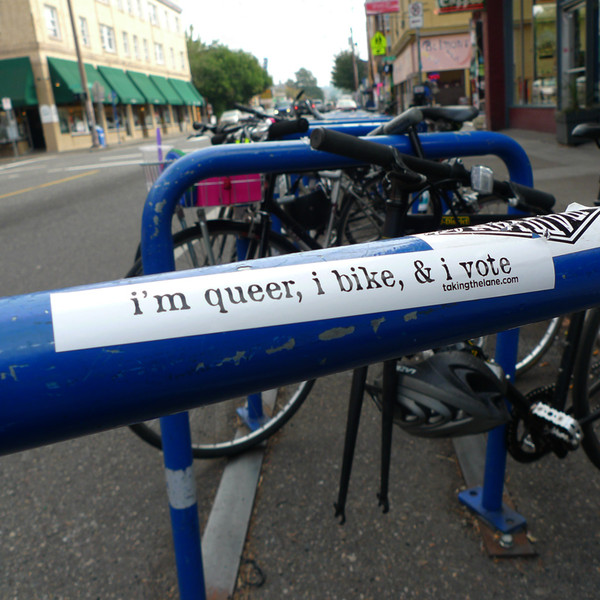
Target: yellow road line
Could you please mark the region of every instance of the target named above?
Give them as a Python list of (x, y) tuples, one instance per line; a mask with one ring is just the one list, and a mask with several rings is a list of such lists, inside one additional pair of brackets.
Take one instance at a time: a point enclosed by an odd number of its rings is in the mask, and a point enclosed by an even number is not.
[(90, 171), (65, 178), (30, 187), (0, 195), (0, 199), (12, 196), (47, 187), (63, 183), (86, 176), (95, 174), (99, 172), (99, 168), (94, 170)]

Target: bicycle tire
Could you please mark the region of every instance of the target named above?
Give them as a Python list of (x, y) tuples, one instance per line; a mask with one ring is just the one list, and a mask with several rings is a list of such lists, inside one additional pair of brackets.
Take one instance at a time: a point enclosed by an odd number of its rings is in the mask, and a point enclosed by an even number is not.
[[(557, 339), (560, 331), (567, 325), (564, 317), (556, 317), (556, 318), (525, 325), (520, 328), (519, 339), (515, 369), (516, 376), (521, 376), (527, 372), (540, 362), (542, 358), (550, 349)], [(495, 349), (497, 334), (485, 336), (483, 343), (482, 348), (487, 356), (493, 357), (495, 353)]]
[[(519, 341), (515, 371), (517, 377), (523, 375), (537, 364), (552, 346), (565, 323), (564, 316), (526, 325), (520, 328)], [(501, 214), (508, 211), (508, 204), (506, 200), (492, 195), (479, 197), (477, 212), (483, 214)], [(493, 357), (495, 351), (496, 335), (486, 337), (483, 347), (486, 354)], [(511, 215), (507, 214), (507, 219), (519, 217), (520, 215)]]
[[(240, 417), (248, 398), (236, 398), (190, 410), (189, 415), (193, 458), (216, 458), (236, 455), (258, 445), (279, 430), (297, 411), (305, 400), (314, 384), (314, 380), (293, 384), (261, 393), (261, 405), (265, 416), (261, 423), (253, 423), (254, 429), (250, 429)], [(249, 242), (247, 247), (257, 249), (260, 244), (259, 232), (253, 232), (251, 224), (224, 220), (211, 220), (206, 223), (216, 265), (253, 258), (252, 249), (249, 255), (239, 256), (239, 238)], [(201, 228), (197, 225), (177, 233), (173, 236), (176, 267), (177, 270), (208, 266), (210, 262)], [(144, 441), (157, 448), (162, 449), (159, 419), (130, 425), (130, 429)], [(296, 247), (285, 237), (274, 232), (268, 232), (267, 255), (285, 254), (297, 251)], [(143, 274), (142, 260), (137, 260), (126, 276), (135, 277)], [(268, 399), (263, 403), (263, 396)]]
[(351, 190), (346, 193), (342, 201), (338, 227), (338, 237), (340, 245), (363, 243), (379, 240), (382, 236), (386, 212), (384, 198), (375, 193), (368, 197)]
[[(599, 337), (600, 321), (600, 307), (588, 311), (577, 354), (576, 363), (573, 376), (573, 414), (576, 419), (584, 419), (600, 408), (600, 341)], [(581, 444), (590, 461), (600, 470), (600, 421), (582, 423), (583, 438)]]

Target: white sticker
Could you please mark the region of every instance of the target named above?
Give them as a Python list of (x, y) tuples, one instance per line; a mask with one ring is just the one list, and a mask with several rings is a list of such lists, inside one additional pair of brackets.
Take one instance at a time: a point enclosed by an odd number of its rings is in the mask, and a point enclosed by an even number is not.
[(196, 492), (194, 475), (193, 470), (193, 466), (189, 466), (184, 470), (178, 470), (166, 469), (167, 490), (170, 506), (175, 509), (181, 510), (191, 508), (196, 502)]
[(385, 312), (552, 289), (555, 282), (553, 263), (548, 241), (541, 237), (525, 239), (475, 235), (427, 238), (432, 250), (258, 269), (247, 268), (234, 272), (206, 275), (200, 270), (187, 277), (50, 294), (56, 352), (167, 339)]

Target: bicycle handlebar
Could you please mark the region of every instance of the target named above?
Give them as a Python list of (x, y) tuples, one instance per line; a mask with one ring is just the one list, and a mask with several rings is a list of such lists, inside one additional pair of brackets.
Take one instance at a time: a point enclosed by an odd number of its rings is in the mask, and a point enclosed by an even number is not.
[[(332, 153), (365, 163), (378, 165), (387, 170), (394, 172), (397, 167), (404, 165), (413, 171), (421, 174), (434, 181), (453, 180), (465, 185), (471, 185), (470, 172), (461, 163), (450, 164), (421, 158), (398, 152), (394, 147), (356, 137), (333, 130), (322, 128), (317, 128), (311, 132), (311, 148)], [(534, 207), (547, 212), (555, 205), (555, 197), (551, 194), (512, 182), (503, 182), (494, 180), (494, 192), (505, 197), (512, 197), (516, 195), (517, 199), (521, 204), (518, 208)]]
[(278, 121), (270, 125), (267, 140), (273, 140), (278, 139), (286, 135), (297, 133), (303, 133), (307, 131), (309, 127), (308, 119), (300, 118), (295, 120), (284, 120)]
[(265, 119), (271, 118), (276, 119), (276, 118), (261, 111), (252, 107), (246, 106), (238, 103), (234, 103), (234, 108), (247, 113), (251, 114), (260, 118)]

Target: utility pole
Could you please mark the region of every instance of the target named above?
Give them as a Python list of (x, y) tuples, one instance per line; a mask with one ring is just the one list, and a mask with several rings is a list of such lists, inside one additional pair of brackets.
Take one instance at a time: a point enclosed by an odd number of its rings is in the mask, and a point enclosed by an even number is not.
[(92, 147), (96, 148), (100, 146), (98, 135), (96, 128), (96, 122), (92, 104), (89, 92), (87, 79), (79, 45), (76, 25), (72, 7), (71, 0), (67, 0), (75, 47), (78, 63), (80, 76), (84, 95), (87, 118), (91, 128), (92, 143)]
[(356, 57), (355, 50), (355, 45), (353, 39), (353, 31), (351, 27), (350, 32), (351, 34), (349, 40), (351, 48), (353, 68), (354, 82), (355, 96), (358, 91), (359, 84), (358, 77), (358, 70)]

